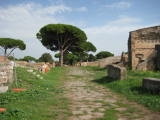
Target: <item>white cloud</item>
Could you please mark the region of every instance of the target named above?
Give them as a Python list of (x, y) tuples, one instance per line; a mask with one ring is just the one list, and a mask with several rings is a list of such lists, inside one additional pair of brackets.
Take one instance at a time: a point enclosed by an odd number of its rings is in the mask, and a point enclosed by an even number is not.
[(62, 20), (61, 20), (59, 16), (61, 13), (70, 12), (72, 11), (72, 8), (69, 7), (64, 5), (60, 5), (54, 6), (55, 5), (46, 6), (46, 7), (33, 3), (30, 3), (26, 4), (19, 4), (14, 6), (0, 7), (0, 37), (8, 37), (15, 38), (23, 40), (26, 44), (27, 46), (26, 50), (21, 52), (17, 51), (16, 52), (16, 57), (22, 57), (27, 54), (29, 55), (29, 54), (33, 56), (38, 57), (43, 53), (45, 52), (49, 52), (49, 51), (45, 49), (37, 39), (36, 37), (36, 33), (38, 32), (40, 28), (47, 24), (52, 23), (58, 23), (64, 21)]
[(129, 25), (135, 23), (137, 23), (141, 21), (141, 19), (137, 18), (130, 17), (126, 16), (121, 16), (116, 20), (113, 21), (109, 24), (118, 25)]
[(92, 42), (97, 48), (98, 50), (97, 52), (104, 50), (110, 51), (116, 55), (120, 55), (122, 52), (123, 51), (127, 51), (127, 45), (129, 34), (129, 32), (137, 29), (143, 27), (139, 25), (136, 25), (137, 22), (139, 22), (139, 19), (135, 18), (131, 18), (127, 17), (125, 18), (120, 18), (102, 26), (88, 28), (84, 29), (88, 37), (88, 40)]
[(84, 7), (77, 8), (76, 11), (83, 12), (84, 12), (88, 11), (87, 7), (83, 6)]
[(109, 5), (106, 5), (107, 8), (114, 8), (123, 9), (130, 8), (131, 4), (132, 3), (121, 1), (120, 2), (116, 2)]
[(37, 9), (35, 13), (37, 14), (46, 15), (48, 14), (51, 15), (55, 15), (56, 13), (60, 14), (65, 12), (69, 12), (72, 11), (72, 8), (62, 5), (58, 5), (60, 6), (51, 6), (43, 8), (42, 6), (38, 8), (38, 11)]

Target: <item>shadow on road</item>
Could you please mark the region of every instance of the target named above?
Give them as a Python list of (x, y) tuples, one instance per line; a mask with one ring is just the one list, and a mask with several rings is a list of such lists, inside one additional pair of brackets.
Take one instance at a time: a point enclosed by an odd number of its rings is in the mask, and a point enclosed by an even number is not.
[(92, 82), (95, 82), (101, 84), (109, 83), (115, 81), (116, 79), (111, 78), (107, 76), (103, 77), (99, 79), (92, 80)]

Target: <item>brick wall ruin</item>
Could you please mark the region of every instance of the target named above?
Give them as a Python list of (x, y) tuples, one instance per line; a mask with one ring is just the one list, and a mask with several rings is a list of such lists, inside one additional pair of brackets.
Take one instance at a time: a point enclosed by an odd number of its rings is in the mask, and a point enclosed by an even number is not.
[[(154, 61), (156, 54), (155, 45), (160, 44), (160, 26), (155, 26), (153, 27), (145, 28), (130, 32), (129, 34), (128, 45), (128, 59), (129, 67), (134, 70), (135, 69), (153, 70), (155, 66), (154, 67), (155, 61)], [(143, 62), (145, 62), (144, 64), (143, 66)], [(154, 66), (151, 66), (152, 65)]]
[(13, 64), (8, 63), (10, 62), (2, 63), (1, 61), (0, 68), (0, 93), (3, 93), (7, 91), (8, 89), (9, 82), (10, 84), (13, 80)]

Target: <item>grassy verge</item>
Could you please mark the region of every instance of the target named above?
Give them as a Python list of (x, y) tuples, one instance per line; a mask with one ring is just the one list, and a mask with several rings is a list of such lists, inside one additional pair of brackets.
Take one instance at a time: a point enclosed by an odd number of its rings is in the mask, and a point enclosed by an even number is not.
[(4, 120), (55, 120), (60, 119), (58, 120), (64, 119), (70, 114), (68, 111), (67, 103), (67, 99), (63, 98), (63, 88), (61, 88), (63, 75), (65, 72), (65, 68), (55, 68), (46, 74), (41, 74), (36, 71), (32, 73), (27, 72), (26, 69), (22, 68), (17, 68), (17, 85), (15, 82), (12, 86), (13, 88), (18, 86), (18, 87), (27, 89), (26, 90), (26, 91), (16, 93), (18, 92), (8, 91), (7, 93), (1, 94), (0, 95), (0, 107), (3, 107), (7, 109), (5, 113), (0, 113), (0, 117)]
[(118, 118), (116, 114), (116, 110), (111, 108), (109, 109), (106, 111), (105, 110), (105, 114), (103, 118), (99, 118), (95, 120), (118, 120)]
[(118, 81), (120, 80), (114, 81), (107, 77), (107, 70), (105, 69), (101, 69), (94, 67), (86, 67), (85, 69), (92, 71), (94, 76), (94, 80), (93, 81), (103, 85), (118, 93), (122, 94), (130, 100), (133, 101), (135, 101), (145, 106), (154, 111), (156, 111), (160, 112), (160, 95), (158, 94), (154, 94), (150, 93), (147, 91), (143, 90), (141, 86), (142, 86), (142, 79), (145, 77), (151, 77), (160, 78), (160, 72), (144, 71), (128, 71), (127, 75), (127, 79), (126, 80)]

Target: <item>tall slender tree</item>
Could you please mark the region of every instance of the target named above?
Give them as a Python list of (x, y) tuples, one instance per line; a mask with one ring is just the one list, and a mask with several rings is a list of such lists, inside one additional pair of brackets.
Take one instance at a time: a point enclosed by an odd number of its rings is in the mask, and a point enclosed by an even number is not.
[[(0, 38), (0, 49), (4, 52), (4, 56), (8, 57), (16, 48), (19, 48), (21, 50), (25, 50), (26, 46), (24, 42), (21, 40), (9, 38)], [(8, 51), (9, 50), (11, 51)]]
[(59, 61), (61, 66), (63, 66), (63, 60), (64, 54), (65, 52), (69, 52), (72, 48), (76, 48), (81, 46), (79, 45), (83, 42), (86, 42), (87, 38), (85, 32), (78, 28), (74, 26), (65, 24), (49, 24), (41, 28), (39, 32), (37, 33), (37, 37), (46, 48), (51, 50), (52, 51), (59, 51), (60, 55), (60, 59)]

